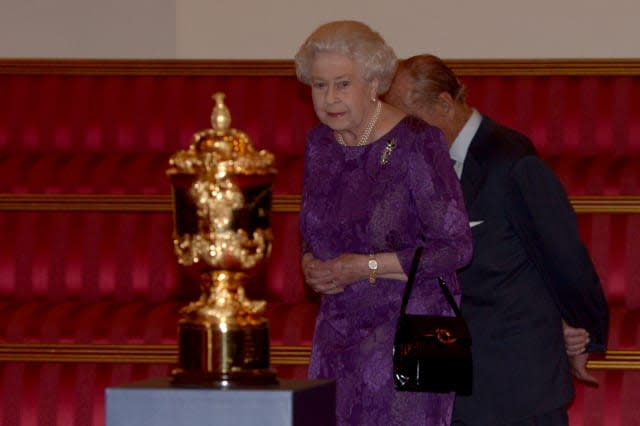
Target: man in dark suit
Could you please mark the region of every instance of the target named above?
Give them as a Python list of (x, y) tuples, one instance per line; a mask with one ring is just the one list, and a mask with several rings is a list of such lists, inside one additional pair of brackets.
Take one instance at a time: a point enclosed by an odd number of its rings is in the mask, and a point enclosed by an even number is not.
[(464, 88), (453, 73), (438, 57), (422, 55), (402, 61), (386, 100), (441, 129), (449, 145), (454, 167), (460, 178), (473, 236), (474, 253), (471, 265), (459, 271), (462, 288), (462, 312), (471, 330), (474, 375), (472, 395), (457, 397), (452, 424), (465, 426), (528, 425), (560, 426), (569, 424), (566, 409), (574, 394), (571, 372), (581, 380), (598, 384), (586, 369), (588, 352), (604, 352), (607, 336), (608, 310), (599, 279), (586, 249), (579, 237), (574, 211), (559, 180), (537, 155), (534, 147), (528, 138), (491, 120), (466, 104)]

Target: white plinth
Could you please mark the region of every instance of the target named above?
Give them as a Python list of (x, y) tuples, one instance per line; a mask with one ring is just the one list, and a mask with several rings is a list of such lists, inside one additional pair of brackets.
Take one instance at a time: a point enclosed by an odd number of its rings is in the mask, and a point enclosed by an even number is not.
[(175, 387), (169, 384), (169, 378), (156, 378), (118, 387), (114, 387), (106, 389), (106, 426), (303, 426), (328, 426), (335, 425), (335, 385), (334, 381), (316, 380), (282, 380), (276, 385), (253, 387), (217, 388), (195, 388)]

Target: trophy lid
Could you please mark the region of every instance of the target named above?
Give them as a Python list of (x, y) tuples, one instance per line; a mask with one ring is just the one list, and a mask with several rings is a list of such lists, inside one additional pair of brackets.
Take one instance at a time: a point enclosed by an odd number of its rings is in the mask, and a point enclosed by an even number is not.
[(193, 136), (192, 142), (188, 150), (178, 151), (170, 160), (170, 174), (179, 173), (212, 173), (223, 176), (227, 174), (241, 174), (246, 175), (275, 174), (277, 170), (273, 167), (274, 155), (265, 150), (256, 151), (252, 145), (247, 134), (239, 130), (230, 127), (231, 121), (230, 111), (224, 102), (225, 94), (217, 91), (212, 97), (215, 102), (211, 115), (211, 128), (196, 132)]

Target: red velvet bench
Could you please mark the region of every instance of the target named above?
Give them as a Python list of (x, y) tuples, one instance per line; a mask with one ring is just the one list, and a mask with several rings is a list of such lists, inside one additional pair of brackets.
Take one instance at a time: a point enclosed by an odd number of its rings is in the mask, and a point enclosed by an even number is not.
[[(213, 92), (225, 91), (234, 127), (247, 132), (256, 148), (274, 152), (279, 173), (274, 184), (273, 251), (264, 279), (247, 287), (250, 298), (266, 300), (271, 330), (272, 364), (283, 378), (305, 378), (318, 299), (304, 285), (300, 271), (297, 214), (302, 181), (302, 158), (306, 133), (315, 122), (307, 88), (296, 81), (290, 61), (0, 61), (0, 245), (0, 425), (103, 425), (105, 388), (155, 376), (167, 376), (176, 363), (178, 309), (197, 297), (198, 289), (178, 269), (171, 245), (172, 219), (169, 181), (165, 174), (170, 154), (189, 145), (193, 133), (209, 126)], [(451, 61), (469, 89), (470, 103), (499, 121), (527, 133), (564, 182), (578, 214), (580, 230), (601, 275), (611, 307), (609, 353), (589, 364), (602, 383), (596, 390), (579, 385), (571, 413), (571, 425), (628, 425), (640, 418), (636, 401), (640, 387), (640, 272), (636, 258), (640, 244), (640, 108), (640, 62)]]

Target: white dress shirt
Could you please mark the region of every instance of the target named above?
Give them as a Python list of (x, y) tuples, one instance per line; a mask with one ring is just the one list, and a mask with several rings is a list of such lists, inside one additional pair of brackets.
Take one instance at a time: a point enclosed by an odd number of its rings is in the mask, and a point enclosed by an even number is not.
[(471, 115), (455, 139), (449, 151), (450, 156), (454, 162), (454, 168), (459, 180), (462, 175), (464, 162), (471, 142), (480, 125), (483, 116), (473, 107)]

